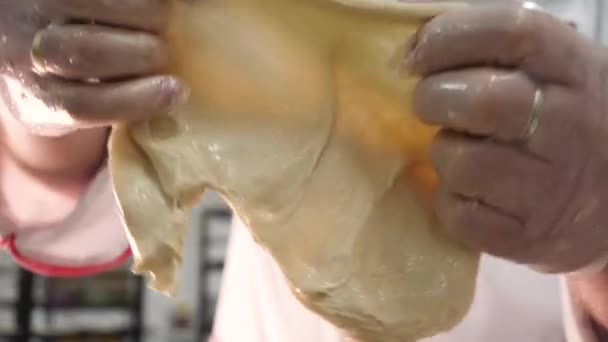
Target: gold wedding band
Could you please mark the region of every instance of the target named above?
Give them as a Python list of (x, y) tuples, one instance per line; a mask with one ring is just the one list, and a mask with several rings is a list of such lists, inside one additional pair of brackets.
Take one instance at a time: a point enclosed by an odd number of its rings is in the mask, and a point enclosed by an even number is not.
[(534, 134), (538, 126), (544, 100), (544, 92), (540, 87), (535, 90), (532, 108), (528, 116), (528, 120), (520, 136), (519, 141), (524, 143), (530, 140), (530, 139)]

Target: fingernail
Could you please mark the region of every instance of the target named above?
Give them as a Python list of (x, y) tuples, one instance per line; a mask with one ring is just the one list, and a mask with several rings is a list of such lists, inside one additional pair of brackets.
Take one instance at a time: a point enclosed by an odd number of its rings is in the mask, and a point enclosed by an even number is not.
[(449, 148), (442, 138), (438, 136), (434, 141), (430, 147), (430, 159), (431, 163), (435, 169), (439, 174), (443, 173), (448, 165), (446, 164), (450, 161), (448, 159), (450, 155)]
[(170, 98), (168, 106), (170, 110), (174, 110), (177, 107), (184, 103), (189, 99), (190, 93), (190, 89), (185, 85), (181, 81), (174, 77), (169, 77), (164, 80), (163, 88), (167, 88), (169, 98)]
[(421, 25), (416, 31), (410, 38), (406, 44), (404, 53), (405, 57), (402, 64), (402, 68), (410, 72), (413, 72), (413, 68), (416, 57), (417, 48), (420, 38), (423, 26)]
[(409, 47), (404, 47), (399, 50), (391, 59), (389, 62), (389, 66), (394, 69), (397, 73), (399, 77), (404, 78), (414, 77), (418, 76), (415, 72), (412, 67), (413, 63), (411, 59), (413, 58), (412, 54), (409, 50)]
[(43, 32), (38, 32), (34, 37), (32, 42), (31, 55), (32, 64), (35, 72), (44, 73), (44, 60), (41, 52), (42, 38)]
[(403, 68), (407, 69), (411, 69), (415, 56), (415, 46), (416, 42), (412, 40), (412, 41), (408, 42), (405, 48), (404, 55), (403, 63), (402, 64)]
[(441, 150), (437, 148), (433, 148), (431, 151), (430, 157), (431, 163), (437, 172), (439, 173), (443, 171), (443, 167), (445, 163), (445, 159), (442, 152), (439, 151)]

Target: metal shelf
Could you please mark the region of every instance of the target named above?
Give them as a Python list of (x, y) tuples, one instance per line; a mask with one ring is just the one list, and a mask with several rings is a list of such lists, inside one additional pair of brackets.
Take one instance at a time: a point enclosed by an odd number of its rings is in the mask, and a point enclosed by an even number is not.
[(212, 240), (211, 231), (211, 227), (214, 222), (221, 221), (227, 227), (232, 219), (232, 209), (225, 207), (204, 208), (201, 212), (199, 226), (200, 232), (200, 272), (199, 291), (198, 316), (200, 320), (196, 332), (196, 341), (206, 341), (210, 334), (213, 326), (215, 303), (214, 294), (210, 293), (209, 285), (211, 280), (214, 275), (221, 275), (224, 267), (224, 258), (217, 256), (210, 255), (211, 245), (217, 242)]
[[(43, 289), (45, 300), (48, 300), (49, 295), (58, 288), (48, 285), (54, 281), (70, 281), (82, 288), (86, 288), (86, 282), (79, 283), (79, 279), (70, 280), (63, 278), (48, 278), (35, 275), (23, 269), (16, 270), (18, 295), (14, 302), (0, 302), (0, 307), (13, 308), (16, 331), (6, 331), (3, 335), (0, 331), (0, 341), (32, 342), (43, 341), (52, 341), (73, 338), (95, 339), (104, 338), (124, 338), (129, 341), (134, 342), (141, 341), (143, 326), (143, 296), (144, 284), (142, 278), (125, 272), (121, 275), (126, 283), (125, 287), (133, 286), (133, 290), (130, 294), (130, 299), (121, 303), (120, 302), (107, 304), (99, 303), (74, 303), (58, 304), (34, 299), (34, 293), (36, 282), (44, 282)], [(89, 314), (104, 313), (110, 311), (122, 311), (128, 314), (131, 319), (131, 323), (128, 327), (120, 326), (114, 329), (83, 329), (79, 328), (54, 330), (49, 328), (49, 331), (31, 328), (34, 311), (43, 313), (46, 318), (46, 325), (51, 326), (54, 318), (63, 313), (74, 313), (78, 316), (82, 312)], [(90, 279), (101, 280), (115, 277), (117, 281), (120, 280), (116, 272), (111, 272), (107, 275), (101, 275), (88, 278)]]

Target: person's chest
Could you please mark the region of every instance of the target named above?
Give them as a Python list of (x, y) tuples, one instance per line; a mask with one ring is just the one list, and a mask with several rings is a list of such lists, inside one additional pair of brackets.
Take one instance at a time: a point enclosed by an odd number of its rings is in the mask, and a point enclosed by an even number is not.
[[(344, 342), (345, 338), (334, 328), (303, 308), (292, 295), (274, 261), (251, 238), (245, 228), (241, 226), (234, 230), (230, 250), (215, 331), (220, 342), (233, 342), (246, 340), (250, 342), (307, 342), (312, 340), (322, 342)], [(527, 268), (494, 258), (484, 256), (480, 269), (474, 302), (464, 321), (451, 331), (420, 342), (565, 342), (560, 297), (559, 277), (535, 273)]]
[(521, 341), (526, 342), (566, 342), (563, 326), (562, 311), (560, 299), (560, 285), (558, 276), (539, 274), (523, 266), (516, 265), (503, 260), (486, 256), (482, 260), (477, 282), (477, 288), (472, 307), (463, 321), (451, 331), (419, 342), (480, 342), (484, 341), (501, 342)]

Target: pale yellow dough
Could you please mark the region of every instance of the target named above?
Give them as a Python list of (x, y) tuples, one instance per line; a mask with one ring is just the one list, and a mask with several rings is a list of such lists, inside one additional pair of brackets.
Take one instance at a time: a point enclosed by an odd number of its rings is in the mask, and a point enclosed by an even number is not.
[(191, 87), (191, 99), (171, 115), (126, 127), (115, 127), (110, 141), (110, 165), (113, 182), (134, 253), (134, 272), (151, 275), (153, 288), (170, 293), (175, 289), (175, 275), (181, 263), (183, 241), (189, 222), (190, 208), (207, 188), (220, 192), (250, 228), (257, 242), (276, 259), (300, 302), (353, 337), (364, 342), (409, 342), (450, 329), (463, 319), (472, 301), (479, 255), (442, 236), (432, 215), (431, 203), (435, 180), (427, 159), (427, 149), (435, 130), (420, 124), (409, 111), (411, 91), (416, 79), (400, 72), (398, 66), (407, 38), (430, 16), (461, 5), (453, 3), (413, 4), (395, 0), (203, 0), (176, 2), (172, 12), (171, 28), (167, 35), (174, 56), (173, 71)]

